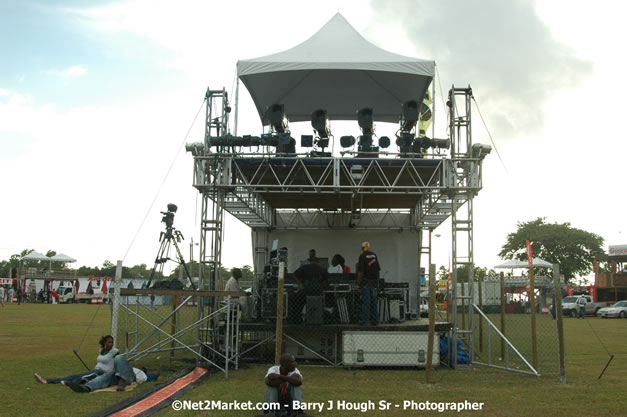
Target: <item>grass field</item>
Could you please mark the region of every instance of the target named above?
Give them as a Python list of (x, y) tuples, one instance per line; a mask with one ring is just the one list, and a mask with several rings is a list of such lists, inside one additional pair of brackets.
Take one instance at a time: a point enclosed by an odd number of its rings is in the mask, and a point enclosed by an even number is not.
[[(299, 368), (304, 375), (305, 400), (310, 403), (343, 400), (350, 402), (385, 401), (402, 406), (385, 411), (338, 411), (308, 412), (314, 416), (407, 416), (430, 415), (483, 416), (627, 416), (627, 320), (589, 318), (585, 320), (565, 319), (565, 328), (568, 384), (562, 385), (554, 373), (539, 378), (481, 367), (468, 371), (455, 371), (439, 367), (433, 374), (434, 384), (424, 384), (424, 370), (354, 370), (303, 366)], [(109, 393), (77, 394), (60, 385), (42, 385), (35, 382), (32, 375), (35, 371), (47, 377), (62, 376), (85, 369), (71, 351), (80, 345), (79, 354), (89, 365), (93, 365), (98, 347), (97, 342), (100, 336), (109, 333), (110, 319), (110, 306), (75, 305), (27, 305), (8, 305), (0, 311), (0, 396), (3, 400), (0, 409), (0, 416), (87, 416), (132, 395), (132, 393)], [(261, 401), (264, 389), (263, 381), (267, 365), (251, 365), (246, 369), (231, 372), (227, 380), (220, 374), (213, 375), (205, 384), (186, 395), (183, 399), (197, 401), (213, 400), (232, 401)], [(482, 411), (449, 412), (401, 410), (404, 400), (440, 402), (476, 401), (484, 403)], [(159, 412), (157, 416), (254, 416), (254, 411), (177, 411), (167, 408)], [(175, 359), (170, 362), (168, 353), (159, 358), (150, 358), (144, 364), (161, 368), (166, 376), (190, 364)], [(602, 379), (597, 379), (609, 357), (600, 340), (615, 357)], [(137, 390), (149, 387), (149, 383), (141, 385)]]

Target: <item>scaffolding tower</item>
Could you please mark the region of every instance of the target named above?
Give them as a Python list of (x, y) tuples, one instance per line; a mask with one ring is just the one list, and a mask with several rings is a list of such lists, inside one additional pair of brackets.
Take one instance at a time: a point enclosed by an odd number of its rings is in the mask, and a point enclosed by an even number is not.
[[(453, 87), (448, 94), (450, 154), (431, 151), (420, 154), (390, 154), (385, 158), (378, 155), (350, 154), (339, 156), (311, 152), (306, 154), (286, 153), (264, 146), (263, 139), (230, 135), (227, 119), (231, 110), (225, 90), (206, 90), (206, 129), (203, 143), (188, 144), (187, 148), (194, 156), (194, 187), (202, 194), (202, 215), (200, 231), (200, 263), (210, 271), (206, 277), (201, 266), (200, 289), (218, 289), (223, 231), (224, 212), (228, 212), (251, 228), (255, 272), (254, 299), (259, 300), (258, 285), (268, 258), (268, 237), (271, 230), (294, 230), (309, 231), (333, 228), (348, 230), (412, 230), (417, 232), (418, 243), (417, 264), (419, 271), (424, 255), (431, 259), (431, 232), (451, 216), (452, 222), (452, 300), (452, 335), (453, 347), (461, 339), (473, 354), (472, 285), (468, 286), (470, 294), (457, 294), (457, 269), (467, 266), (469, 282), (473, 280), (473, 199), (482, 187), (482, 161), (490, 150), (489, 146), (472, 143), (471, 116), (472, 89)], [(208, 314), (199, 304), (199, 315)], [(428, 243), (423, 242), (429, 232)], [(462, 309), (456, 309), (459, 300)]]

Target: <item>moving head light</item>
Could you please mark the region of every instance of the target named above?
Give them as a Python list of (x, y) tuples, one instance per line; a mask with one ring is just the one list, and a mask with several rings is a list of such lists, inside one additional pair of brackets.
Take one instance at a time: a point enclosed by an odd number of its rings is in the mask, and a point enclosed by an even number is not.
[(401, 119), (401, 131), (406, 132), (410, 132), (416, 125), (418, 121), (419, 117), (419, 106), (417, 100), (409, 100), (402, 104)]
[(280, 104), (274, 104), (269, 107), (266, 112), (265, 116), (274, 131), (280, 134), (284, 133), (289, 132), (288, 120), (285, 113), (284, 105)]
[[(311, 124), (313, 128), (321, 139), (328, 139), (331, 134), (330, 125), (327, 111), (323, 109), (319, 109), (312, 112), (311, 119)], [(328, 140), (326, 146), (320, 145), (320, 146), (324, 147), (328, 146)]]
[(357, 113), (358, 123), (364, 135), (372, 134), (374, 129), (373, 120), (373, 108), (361, 108)]

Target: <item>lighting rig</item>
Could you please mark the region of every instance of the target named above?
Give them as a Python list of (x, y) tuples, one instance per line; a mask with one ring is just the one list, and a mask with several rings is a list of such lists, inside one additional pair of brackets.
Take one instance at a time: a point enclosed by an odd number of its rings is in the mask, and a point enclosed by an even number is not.
[(262, 144), (265, 143), (270, 146), (276, 146), (276, 154), (296, 154), (296, 141), (291, 136), (289, 128), (289, 123), (285, 111), (284, 105), (280, 104), (274, 104), (267, 109), (265, 116), (271, 127), (271, 133), (262, 135), (261, 140)]
[(447, 149), (450, 145), (449, 139), (432, 139), (425, 136), (420, 136), (416, 139), (415, 131), (416, 125), (419, 119), (419, 115), (420, 109), (417, 100), (409, 100), (402, 104), (401, 111), (400, 128), (396, 136), (396, 143), (399, 149), (401, 156), (407, 157), (413, 154), (421, 158), (428, 148)]
[[(332, 137), (328, 115), (328, 112), (324, 109), (319, 109), (312, 112), (311, 117), (311, 124), (317, 136), (316, 137), (314, 142), (313, 138), (310, 143), (314, 144), (322, 149), (322, 151), (312, 151), (310, 156), (316, 156), (331, 157), (331, 152), (325, 152), (324, 150), (329, 147), (330, 137)], [(303, 146), (303, 136), (301, 136), (301, 146)], [(309, 136), (307, 136), (307, 141), (309, 141)]]
[[(285, 155), (296, 154), (296, 140), (291, 137), (288, 118), (283, 104), (274, 104), (269, 106), (264, 116), (267, 123), (270, 127), (270, 131), (259, 136), (245, 135), (241, 137), (228, 134), (224, 136), (208, 138), (208, 147), (253, 147), (266, 146), (276, 148), (276, 155)], [(420, 103), (416, 100), (409, 100), (402, 104), (399, 122), (399, 129), (396, 134), (396, 143), (401, 157), (421, 157), (430, 148), (447, 149), (450, 145), (450, 139), (432, 139), (424, 135), (416, 137), (416, 129), (420, 116)], [(351, 135), (340, 136), (340, 146), (345, 149), (344, 153), (357, 144), (357, 158), (379, 158), (379, 149), (387, 149), (391, 143), (390, 137), (384, 136), (378, 137), (378, 144), (374, 143), (375, 132), (373, 108), (365, 107), (357, 111), (357, 121), (362, 134), (356, 138)], [(304, 148), (314, 148), (308, 155), (312, 157), (331, 157), (333, 152), (324, 152), (329, 146), (332, 135), (328, 113), (326, 109), (316, 109), (311, 114), (311, 124), (315, 135), (301, 135), (300, 146)], [(202, 144), (192, 144), (187, 146), (188, 150), (196, 154), (202, 153)]]

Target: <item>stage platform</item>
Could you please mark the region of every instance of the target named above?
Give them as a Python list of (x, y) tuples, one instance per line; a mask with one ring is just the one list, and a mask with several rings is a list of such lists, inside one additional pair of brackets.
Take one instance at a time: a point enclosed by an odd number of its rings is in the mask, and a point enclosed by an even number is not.
[[(319, 364), (335, 366), (425, 366), (419, 361), (425, 357), (429, 326), (427, 318), (393, 323), (383, 323), (376, 326), (362, 326), (358, 324), (283, 324), (283, 351), (292, 353), (300, 364)], [(241, 346), (240, 358), (246, 362), (261, 363), (272, 362), (274, 358), (276, 322), (240, 322), (239, 329)], [(434, 363), (439, 363), (439, 335), (448, 332), (451, 328), (451, 322), (435, 322), (435, 336)]]
[[(424, 319), (408, 320), (396, 323), (381, 323), (377, 325), (364, 326), (357, 324), (295, 324), (283, 323), (283, 327), (284, 331), (313, 331), (317, 332), (358, 331), (391, 331), (428, 332), (428, 319)], [(241, 331), (274, 331), (276, 327), (276, 322), (241, 321), (239, 325)], [(451, 322), (435, 322), (435, 332), (447, 331), (451, 329)]]

